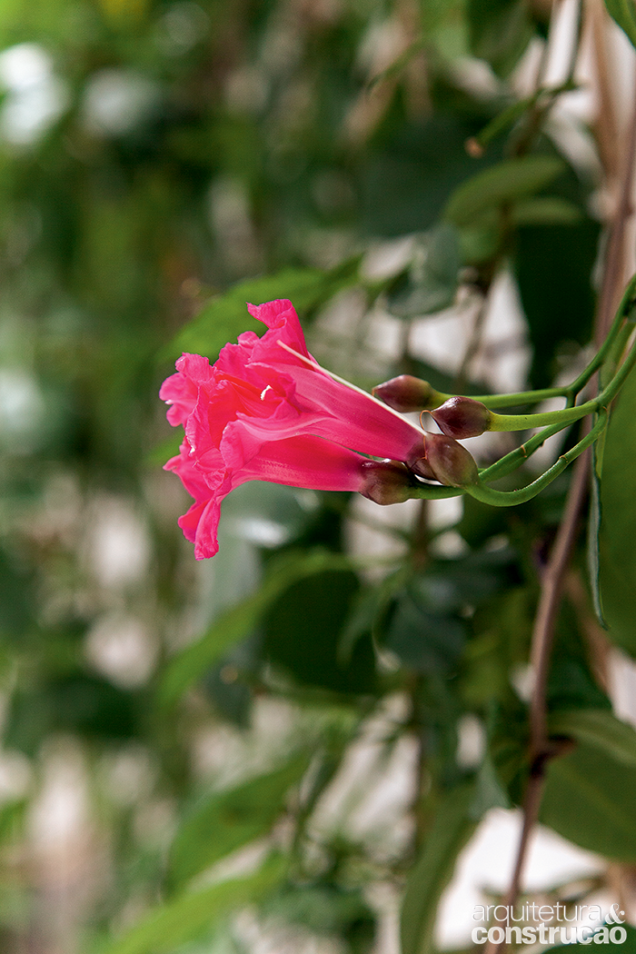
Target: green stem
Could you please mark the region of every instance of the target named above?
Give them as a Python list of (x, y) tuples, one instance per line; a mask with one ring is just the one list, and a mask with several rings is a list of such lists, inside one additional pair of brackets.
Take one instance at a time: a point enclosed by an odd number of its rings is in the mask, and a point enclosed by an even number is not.
[[(590, 364), (569, 388), (559, 389), (549, 389), (533, 392), (537, 395), (556, 396), (545, 392), (569, 392), (568, 403), (573, 401), (577, 389), (583, 387), (592, 375), (601, 361), (614, 359), (611, 364), (616, 364), (633, 330), (632, 322), (620, 330), (622, 320), (629, 317), (629, 312), (633, 306), (636, 292), (636, 275), (628, 285), (618, 309), (614, 323), (603, 346)], [(534, 435), (523, 444), (480, 472), (480, 479), (486, 483), (507, 475), (528, 458), (549, 438), (559, 432), (562, 428), (559, 422)], [(601, 404), (609, 402), (616, 392), (613, 376), (599, 396)], [(616, 386), (620, 387), (631, 368), (634, 359), (630, 353), (623, 367)], [(502, 396), (513, 398), (522, 397), (528, 399), (534, 393), (528, 392), (516, 395)], [(613, 389), (608, 393), (606, 389), (611, 383)]]
[(601, 347), (587, 367), (570, 386), (569, 391), (577, 393), (584, 387), (595, 372), (601, 367), (609, 353), (621, 329), (621, 325), (628, 316), (635, 303), (636, 297), (636, 275), (634, 275), (627, 285), (625, 291), (617, 309), (612, 325)]
[(606, 426), (607, 418), (607, 411), (603, 408), (600, 413), (598, 420), (588, 434), (573, 447), (560, 457), (546, 472), (525, 487), (512, 491), (501, 491), (485, 486), (482, 482), (465, 488), (466, 492), (479, 501), (495, 506), (511, 506), (521, 504), (533, 498), (563, 472), (568, 465), (596, 440)]
[[(576, 406), (554, 411), (535, 414), (507, 415), (491, 414), (489, 430), (496, 431), (509, 431), (522, 430), (554, 424), (564, 427), (610, 403), (616, 395), (636, 362), (636, 347), (632, 347), (627, 357), (614, 376), (595, 398)], [(614, 354), (618, 356), (634, 330), (629, 324), (610, 343), (617, 346)], [(605, 350), (606, 357), (610, 348)]]
[(505, 476), (515, 469), (532, 455), (550, 437), (558, 433), (563, 429), (559, 423), (546, 428), (533, 436), (523, 444), (480, 472), (480, 480), (490, 482)]
[(564, 427), (582, 418), (596, 408), (596, 399), (577, 406), (546, 412), (532, 414), (504, 415), (492, 413), (490, 418), (488, 431), (506, 432), (524, 430), (555, 424)]
[(565, 82), (555, 87), (540, 86), (532, 95), (512, 103), (506, 107), (496, 116), (475, 136), (473, 140), (469, 140), (469, 145), (473, 143), (483, 149), (496, 137), (523, 117), (525, 113), (536, 107), (539, 100), (545, 99), (545, 104), (541, 107), (547, 111), (558, 97), (563, 93), (572, 91), (579, 88), (570, 75)]
[[(598, 407), (604, 407), (610, 403), (619, 391), (636, 362), (636, 346), (633, 345), (625, 360), (609, 383), (603, 389), (595, 400)], [(595, 402), (585, 402), (589, 404)]]
[(445, 499), (450, 497), (459, 496), (464, 493), (464, 489), (444, 486), (422, 484), (412, 488), (409, 495), (411, 499), (421, 499), (430, 500)]
[(621, 357), (630, 337), (634, 329), (634, 325), (630, 322), (624, 326), (619, 334), (616, 338), (599, 372), (599, 390), (603, 390), (610, 382), (615, 374)]
[[(629, 327), (621, 328), (623, 321), (629, 317), (629, 313), (636, 303), (636, 275), (634, 275), (627, 286), (617, 310), (612, 326), (599, 350), (581, 373), (570, 385), (536, 390), (497, 395), (480, 395), (472, 398), (490, 408), (519, 406), (525, 404), (531, 404), (555, 397), (570, 398), (569, 404), (573, 404), (573, 397), (580, 392), (594, 374), (602, 365), (615, 347), (619, 356), (633, 329)], [(519, 427), (510, 427), (510, 430), (520, 430), (525, 428)], [(444, 400), (448, 399), (451, 395), (444, 395)]]
[(556, 397), (566, 397), (569, 387), (553, 387), (537, 390), (495, 395), (485, 395), (471, 396), (472, 399), (481, 403), (490, 408), (507, 407), (511, 407), (537, 403), (544, 400)]

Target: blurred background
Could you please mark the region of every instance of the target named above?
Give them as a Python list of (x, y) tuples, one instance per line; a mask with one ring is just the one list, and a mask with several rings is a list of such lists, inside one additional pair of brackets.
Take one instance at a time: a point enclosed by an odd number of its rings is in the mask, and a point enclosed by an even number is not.
[[(407, 370), (448, 391), (512, 390), (569, 377), (589, 353), (599, 240), (616, 194), (626, 113), (632, 100), (633, 50), (599, 3), (556, 2), (421, 0), (0, 0), (0, 950), (5, 954), (90, 954), (128, 936), (127, 952), (190, 954), (397, 954), (397, 908), (407, 870), (444, 790), (478, 775), (484, 820), (438, 920), (438, 941), (444, 948), (467, 948), (475, 905), (502, 896), (515, 844), (514, 765), (506, 792), (487, 757), (502, 726), (521, 725), (527, 690), (526, 657), (540, 562), (560, 514), (566, 481), (512, 514), (451, 501), (380, 509), (364, 500), (258, 484), (245, 485), (224, 503), (219, 557), (197, 565), (175, 522), (190, 504), (177, 479), (160, 468), (177, 447), (157, 393), (182, 347), (211, 355), (250, 323), (243, 303), (289, 296), (305, 321), (310, 349), (324, 365), (365, 387)], [(529, 144), (563, 163), (546, 205), (524, 210), (503, 238), (490, 222), (460, 231), (440, 218), (457, 185), (508, 155), (523, 155)], [(570, 577), (552, 696), (605, 705), (610, 691), (623, 717), (634, 719), (632, 669), (599, 648), (580, 558)], [(627, 882), (553, 809), (532, 858), (528, 890), (548, 899), (563, 895), (630, 901)], [(574, 61), (580, 83), (507, 140), (501, 133), (464, 148), (502, 109), (544, 85), (572, 84)], [(197, 911), (180, 905), (187, 887), (227, 883), (239, 885)], [(293, 859), (286, 877), (250, 875), (273, 844)], [(155, 935), (129, 934), (160, 905), (174, 913)], [(510, 448), (505, 434), (474, 445), (485, 461)]]

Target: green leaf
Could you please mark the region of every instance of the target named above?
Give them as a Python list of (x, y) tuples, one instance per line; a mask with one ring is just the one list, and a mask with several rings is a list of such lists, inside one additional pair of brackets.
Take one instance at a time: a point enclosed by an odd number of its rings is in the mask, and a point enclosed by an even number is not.
[(160, 688), (160, 696), (163, 702), (172, 703), (195, 681), (200, 677), (234, 645), (251, 634), (263, 614), (285, 589), (297, 580), (335, 566), (343, 568), (350, 565), (346, 557), (319, 550), (303, 554), (290, 554), (274, 568), (257, 591), (245, 600), (223, 613), (197, 642), (189, 646), (168, 663)]
[(461, 690), (463, 698), (468, 706), (492, 704), (497, 700), (503, 704), (510, 694), (510, 670), (525, 659), (532, 626), (533, 596), (525, 587), (509, 586), (504, 592), (477, 608), (472, 620), (472, 636), (467, 645), (462, 662)]
[(592, 466), (590, 504), (588, 523), (587, 558), (591, 592), (594, 609), (602, 626), (607, 629), (607, 625), (603, 611), (600, 587), (600, 543), (601, 521), (601, 478), (604, 450), (607, 434), (607, 428), (592, 447)]
[(12, 696), (7, 715), (4, 736), (7, 745), (31, 755), (35, 754), (44, 739), (52, 733), (80, 733), (86, 737), (101, 740), (127, 739), (136, 735), (139, 694), (121, 689), (102, 677), (81, 673), (72, 674), (51, 677), (45, 682), (28, 687), (19, 686)]
[(183, 440), (183, 433), (180, 429), (177, 433), (173, 433), (167, 438), (163, 440), (157, 445), (146, 455), (145, 462), (148, 467), (154, 467), (161, 466), (171, 458), (179, 455), (180, 446)]
[(517, 226), (528, 225), (573, 225), (583, 220), (583, 213), (577, 205), (567, 199), (556, 196), (535, 197), (515, 204), (512, 213), (513, 222)]
[(359, 185), (362, 208), (362, 228), (368, 236), (397, 237), (430, 229), (439, 221), (448, 197), (463, 182), (478, 171), (492, 166), (499, 158), (496, 146), (480, 159), (472, 159), (465, 150), (465, 141), (476, 133), (483, 124), (483, 110), (477, 116), (463, 113), (459, 116), (450, 109), (435, 112), (423, 122), (400, 123), (393, 129), (388, 128), (382, 138), (371, 144), (362, 160), (359, 178)]
[(530, 338), (534, 351), (530, 376), (534, 387), (543, 387), (552, 382), (556, 369), (554, 360), (559, 350), (575, 342), (584, 345), (589, 341), (595, 306), (595, 297), (592, 286), (592, 273), (598, 252), (599, 225), (586, 216), (577, 223), (546, 225), (532, 224), (518, 229), (516, 239), (515, 271), (523, 307), (529, 326)]
[(475, 797), (471, 807), (471, 817), (480, 818), (493, 807), (512, 808), (511, 803), (507, 793), (502, 785), (491, 756), (487, 753), (480, 767), (475, 780)]
[(496, 72), (505, 75), (512, 69), (526, 47), (533, 33), (532, 24), (528, 14), (527, 5), (521, 0), (469, 0), (467, 10), (468, 14), (470, 47), (474, 55), (489, 62)]
[(633, 864), (636, 860), (636, 768), (618, 761), (595, 745), (581, 743), (571, 752), (550, 762), (548, 766), (545, 790), (540, 812), (540, 821), (553, 829), (559, 834), (583, 848), (616, 860)]
[(634, 490), (636, 479), (636, 375), (631, 374), (623, 387), (613, 408), (606, 434), (600, 482), (600, 529), (598, 535), (598, 580), (601, 606), (609, 638), (632, 655), (636, 655), (636, 550), (634, 543), (636, 535), (636, 497)]
[(282, 878), (285, 866), (281, 857), (273, 857), (257, 873), (246, 878), (228, 880), (197, 891), (183, 893), (154, 911), (122, 938), (100, 950), (100, 954), (170, 954), (176, 947), (189, 941), (208, 928), (213, 922), (222, 918), (238, 907), (261, 900)]
[(547, 689), (548, 703), (550, 712), (579, 710), (604, 709), (611, 712), (611, 704), (607, 696), (600, 688), (590, 668), (589, 647), (581, 628), (576, 610), (570, 601), (564, 600), (558, 617)]
[(636, 5), (634, 0), (605, 0), (605, 5), (609, 13), (616, 22), (624, 31), (634, 46), (636, 46)]
[(408, 879), (401, 912), (401, 932), (402, 954), (429, 954), (433, 949), (433, 936), (438, 905), (441, 896), (452, 876), (457, 857), (471, 836), (476, 826), (471, 810), (474, 803), (475, 793), (474, 784), (465, 784), (454, 789), (447, 794), (436, 815), (419, 857)]
[(308, 767), (309, 755), (305, 752), (292, 758), (283, 766), (275, 771), (258, 776), (236, 787), (209, 795), (186, 817), (178, 830), (171, 850), (169, 868), (172, 883), (178, 886), (231, 852), (268, 832), (283, 810), (285, 797), (290, 787), (299, 782)]
[(538, 92), (531, 96), (511, 102), (500, 111), (474, 138), (474, 144), (483, 149), (496, 138), (511, 127), (535, 105), (539, 96)]
[(442, 223), (416, 240), (413, 258), (406, 282), (400, 285), (389, 297), (390, 311), (400, 317), (409, 318), (419, 315), (432, 314), (450, 306), (453, 302), (457, 288), (460, 263), (458, 233), (450, 223)]
[(636, 768), (636, 732), (633, 727), (618, 719), (607, 709), (577, 709), (569, 711), (562, 711), (551, 714), (549, 720), (549, 727), (551, 734), (573, 737), (577, 742), (586, 743), (599, 748), (618, 761)]
[(464, 621), (455, 615), (432, 611), (426, 608), (420, 594), (412, 584), (398, 596), (387, 627), (384, 645), (398, 656), (404, 665), (422, 674), (453, 671), (457, 666), (466, 641), (466, 626)]
[(265, 915), (292, 925), (299, 925), (314, 934), (336, 940), (337, 949), (347, 954), (371, 954), (376, 933), (376, 920), (360, 889), (344, 888), (330, 880), (326, 883), (290, 885), (287, 889), (280, 892), (267, 905)]
[(376, 688), (375, 659), (370, 637), (364, 635), (356, 641), (347, 660), (338, 650), (360, 588), (359, 580), (349, 567), (325, 568), (323, 572), (307, 575), (291, 583), (268, 610), (263, 619), (263, 650), (265, 658), (273, 665), (291, 675), (297, 683), (341, 693), (373, 693)]
[(229, 341), (234, 341), (242, 331), (251, 330), (260, 333), (266, 330), (264, 325), (250, 316), (246, 308), (246, 303), (259, 304), (280, 298), (290, 299), (301, 316), (321, 305), (342, 289), (356, 282), (360, 258), (355, 257), (327, 273), (317, 269), (286, 269), (276, 274), (241, 282), (207, 304), (197, 317), (182, 329), (173, 341), (161, 354), (162, 359), (176, 358), (183, 352), (199, 353), (215, 361), (221, 349)]
[(509, 203), (537, 192), (547, 186), (561, 173), (566, 169), (565, 164), (560, 158), (546, 155), (535, 155), (503, 161), (475, 175), (460, 185), (451, 196), (446, 206), (444, 217), (459, 227), (468, 225), (485, 212), (504, 203)]

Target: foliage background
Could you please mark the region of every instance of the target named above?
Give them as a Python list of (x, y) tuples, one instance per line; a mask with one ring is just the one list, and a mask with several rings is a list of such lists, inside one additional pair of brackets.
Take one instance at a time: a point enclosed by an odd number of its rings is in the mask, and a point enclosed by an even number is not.
[[(585, 3), (581, 69), (589, 87), (562, 99), (530, 101), (537, 75), (551, 86), (567, 80), (578, 4), (515, 0), (153, 0), (2, 0), (0, 7), (0, 484), (0, 691), (3, 737), (0, 759), (0, 949), (10, 954), (290, 951), (397, 951), (394, 911), (405, 891), (401, 949), (407, 954), (431, 950), (437, 905), (458, 854), (488, 811), (520, 804), (527, 773), (527, 659), (540, 579), (562, 511), (569, 475), (525, 506), (497, 512), (467, 500), (464, 507), (404, 506), (383, 511), (348, 498), (249, 484), (225, 502), (220, 556), (199, 566), (175, 524), (188, 503), (175, 478), (159, 469), (175, 445), (156, 391), (182, 349), (214, 354), (250, 324), (243, 303), (289, 296), (305, 322), (311, 349), (324, 364), (367, 388), (399, 372), (418, 373), (449, 392), (545, 386), (576, 371), (591, 340), (607, 240), (625, 160), (625, 98), (632, 97), (633, 51), (598, 3)], [(549, 683), (549, 707), (558, 735), (578, 739), (577, 747), (550, 765), (541, 820), (559, 834), (607, 859), (583, 883), (550, 885), (542, 897), (634, 901), (636, 752), (631, 730), (608, 716), (617, 658), (592, 613), (583, 532), (568, 575)], [(616, 417), (605, 495), (609, 526), (624, 528), (617, 556), (626, 576), (616, 598), (625, 619), (609, 637), (633, 655), (633, 505), (620, 494), (634, 465), (632, 385)], [(484, 462), (509, 449), (504, 438), (474, 446)], [(609, 296), (616, 296), (634, 256), (628, 241)], [(489, 169), (495, 174), (462, 191), (471, 176)], [(490, 142), (464, 147), (487, 127)], [(377, 791), (365, 818), (363, 793)]]

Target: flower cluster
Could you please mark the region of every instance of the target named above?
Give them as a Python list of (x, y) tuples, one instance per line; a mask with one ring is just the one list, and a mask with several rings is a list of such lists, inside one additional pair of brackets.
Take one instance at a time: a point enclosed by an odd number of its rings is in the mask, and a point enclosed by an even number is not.
[(177, 362), (177, 372), (163, 383), (159, 396), (169, 405), (168, 419), (172, 425), (184, 425), (185, 435), (178, 455), (165, 464), (178, 475), (195, 502), (179, 522), (187, 539), (194, 543), (197, 559), (213, 556), (218, 551), (217, 530), (222, 499), (233, 489), (246, 481), (258, 479), (311, 489), (357, 491), (382, 504), (406, 500), (419, 475), (448, 483), (448, 447), (441, 448), (444, 464), (438, 475), (425, 457), (424, 433), (381, 401), (326, 372), (308, 352), (297, 314), (289, 300), (277, 300), (247, 309), (269, 329), (260, 337), (252, 331), (240, 334), (237, 344), (226, 344), (214, 366), (204, 357), (185, 353)]

